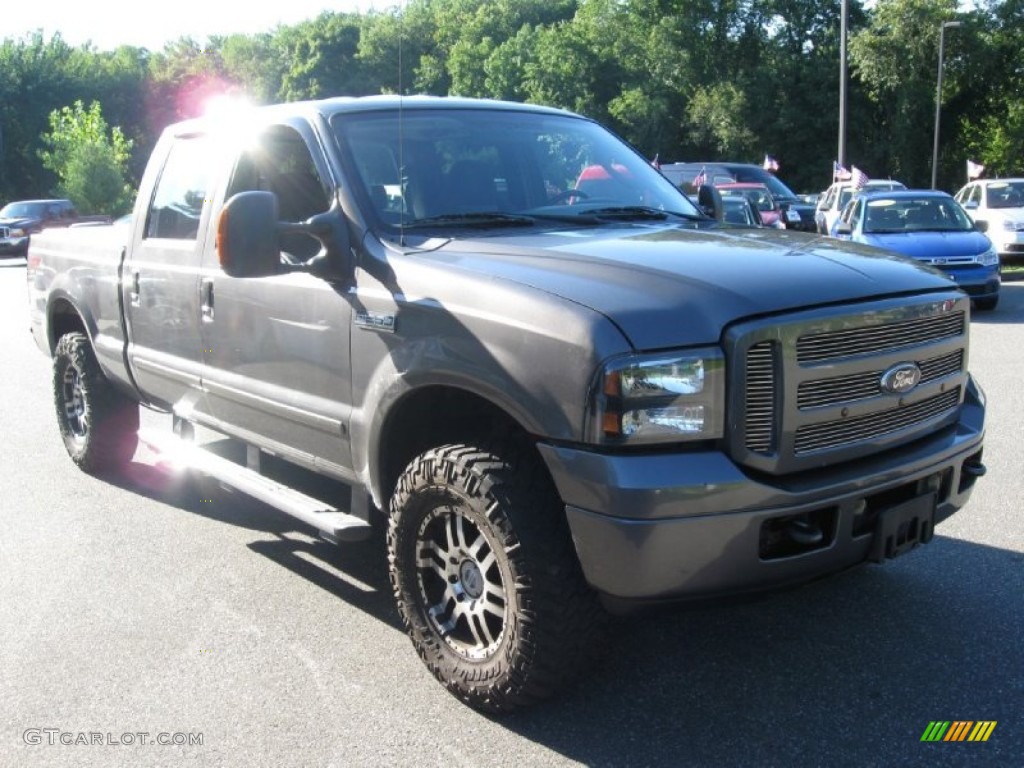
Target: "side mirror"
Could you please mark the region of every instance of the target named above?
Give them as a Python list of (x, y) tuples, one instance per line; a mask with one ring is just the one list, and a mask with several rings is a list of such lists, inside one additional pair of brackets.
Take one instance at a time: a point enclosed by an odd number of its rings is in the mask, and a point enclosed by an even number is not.
[(714, 186), (705, 184), (700, 186), (697, 191), (698, 205), (705, 214), (721, 222), (724, 217), (724, 212), (721, 194)]
[(974, 222), (974, 228), (978, 231), (986, 234), (989, 228), (989, 224), (987, 220), (978, 220)]
[(964, 203), (963, 206), (965, 210), (978, 210), (979, 205), (977, 200), (971, 200)]
[(229, 199), (217, 218), (216, 249), (220, 266), (227, 275), (234, 277), (263, 277), (277, 274), (283, 271), (278, 242), (277, 224), (279, 213), (277, 197), (273, 193), (262, 191), (252, 191), (237, 194)]
[[(344, 216), (336, 199), (330, 209), (303, 222), (293, 223), (280, 222), (278, 200), (272, 192), (251, 191), (237, 194), (228, 200), (219, 214), (217, 225), (216, 249), (221, 267), (228, 276), (244, 278), (266, 277), (289, 272), (307, 272), (330, 282), (351, 279), (353, 268)], [(294, 233), (306, 234), (321, 241), (320, 251), (304, 263), (284, 263), (281, 257), (281, 236)]]
[(852, 228), (849, 222), (839, 221), (834, 228), (834, 234), (837, 236), (852, 236)]

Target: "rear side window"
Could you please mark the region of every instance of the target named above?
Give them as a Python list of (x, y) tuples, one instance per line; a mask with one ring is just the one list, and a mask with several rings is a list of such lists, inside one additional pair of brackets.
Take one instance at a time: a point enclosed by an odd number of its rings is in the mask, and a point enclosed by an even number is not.
[(202, 207), (208, 198), (214, 165), (209, 140), (205, 137), (197, 136), (177, 140), (172, 147), (156, 187), (147, 216), (145, 237), (185, 240), (193, 240), (197, 238)]

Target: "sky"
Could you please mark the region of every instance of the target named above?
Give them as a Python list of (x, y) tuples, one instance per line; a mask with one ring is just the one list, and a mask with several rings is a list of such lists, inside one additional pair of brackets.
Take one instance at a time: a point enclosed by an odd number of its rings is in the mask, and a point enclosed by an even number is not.
[(0, 32), (1, 39), (19, 39), (38, 30), (49, 40), (58, 31), (63, 40), (74, 47), (90, 41), (99, 50), (111, 50), (121, 45), (132, 45), (158, 51), (168, 42), (187, 35), (201, 43), (212, 35), (249, 34), (271, 31), (279, 25), (290, 25), (317, 17), (322, 11), (343, 12), (365, 12), (369, 10), (385, 10), (401, 4), (400, 0), (257, 0), (253, 2), (234, 0), (174, 0), (154, 3), (138, 2), (129, 3), (124, 0), (44, 0), (38, 5), (32, 0), (5, 3)]

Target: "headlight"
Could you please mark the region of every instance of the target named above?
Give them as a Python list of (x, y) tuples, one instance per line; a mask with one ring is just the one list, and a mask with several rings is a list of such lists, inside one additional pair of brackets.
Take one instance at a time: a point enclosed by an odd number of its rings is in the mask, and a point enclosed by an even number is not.
[(9, 231), (11, 237), (24, 237), (26, 233), (24, 229), (18, 228), (11, 228)]
[(981, 264), (987, 266), (999, 265), (999, 256), (994, 247), (990, 247), (989, 249), (977, 257), (977, 261)]
[(718, 348), (706, 348), (673, 355), (633, 355), (609, 361), (599, 373), (593, 391), (590, 408), (590, 440), (608, 444), (637, 444), (716, 439), (722, 436), (724, 419), (725, 373), (724, 355)]

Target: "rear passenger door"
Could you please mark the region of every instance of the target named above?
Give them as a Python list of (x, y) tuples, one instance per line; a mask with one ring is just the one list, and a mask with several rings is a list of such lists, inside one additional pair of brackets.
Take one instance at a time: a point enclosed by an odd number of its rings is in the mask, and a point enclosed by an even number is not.
[(146, 206), (140, 213), (144, 221), (136, 222), (128, 259), (124, 264), (121, 282), (128, 335), (128, 355), (137, 384), (152, 402), (164, 406), (190, 406), (201, 399), (201, 370), (203, 359), (200, 335), (199, 266), (211, 213), (209, 193), (216, 170), (216, 157), (211, 140), (201, 134), (165, 139), (155, 156), (166, 153), (163, 165), (146, 173), (160, 173)]

